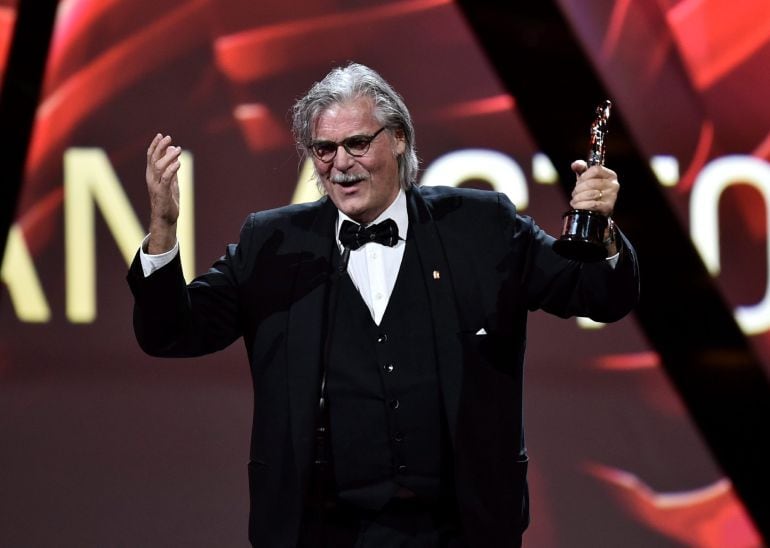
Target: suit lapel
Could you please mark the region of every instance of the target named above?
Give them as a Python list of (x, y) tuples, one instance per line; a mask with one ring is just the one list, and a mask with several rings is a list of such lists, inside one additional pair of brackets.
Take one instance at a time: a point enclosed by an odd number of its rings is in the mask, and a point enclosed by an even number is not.
[(428, 203), (423, 199), (417, 187), (408, 192), (408, 208), (410, 223), (420, 259), (420, 263), (428, 292), (434, 331), (434, 339), (440, 385), (451, 438), (454, 446), (462, 378), (462, 349), (458, 336), (460, 330), (452, 276), (442, 242), (438, 225), (434, 220)]
[(293, 286), (293, 297), (288, 317), (287, 336), (288, 386), (292, 441), (300, 485), (307, 485), (307, 474), (313, 450), (314, 433), (320, 386), (321, 361), (323, 353), (324, 326), (328, 294), (328, 281), (335, 252), (333, 234), (337, 211), (331, 201), (327, 197), (307, 229), (302, 227), (299, 240), (302, 251)]

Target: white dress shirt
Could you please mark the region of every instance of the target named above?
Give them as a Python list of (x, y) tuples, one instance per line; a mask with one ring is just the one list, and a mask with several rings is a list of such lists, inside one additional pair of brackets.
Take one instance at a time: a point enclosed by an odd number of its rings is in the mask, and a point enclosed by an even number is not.
[[(395, 246), (391, 247), (374, 242), (368, 243), (350, 252), (347, 271), (352, 281), (368, 308), (375, 323), (379, 326), (393, 290), (404, 254), (408, 224), (406, 197), (404, 191), (400, 190), (395, 200), (372, 224), (381, 222), (389, 218), (394, 220), (398, 228), (399, 240)], [(339, 240), (339, 233), (342, 222), (348, 220), (355, 222), (339, 210), (336, 230), (338, 247), (342, 253), (342, 246)]]
[(140, 249), (140, 260), (145, 278), (149, 276), (153, 273), (172, 261), (175, 258), (179, 251), (178, 239), (171, 249), (161, 254), (151, 255), (146, 253), (149, 237), (149, 233), (142, 242)]

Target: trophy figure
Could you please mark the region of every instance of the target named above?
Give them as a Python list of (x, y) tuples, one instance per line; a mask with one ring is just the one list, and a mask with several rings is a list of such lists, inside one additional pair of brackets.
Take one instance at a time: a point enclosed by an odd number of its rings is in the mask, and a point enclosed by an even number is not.
[[(608, 218), (594, 211), (573, 209), (563, 214), (563, 228), (561, 236), (554, 244), (554, 250), (561, 255), (569, 259), (586, 262), (592, 262), (606, 258), (607, 254), (604, 242), (604, 234), (609, 222)], [(611, 104), (610, 100), (606, 100), (596, 108), (595, 118), (591, 126), (590, 149), (587, 161), (588, 166), (599, 165), (604, 165), (605, 153), (605, 140)]]

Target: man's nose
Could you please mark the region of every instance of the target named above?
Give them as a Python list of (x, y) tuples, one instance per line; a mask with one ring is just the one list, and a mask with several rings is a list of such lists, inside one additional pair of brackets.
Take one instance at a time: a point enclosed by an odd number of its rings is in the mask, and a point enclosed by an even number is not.
[(354, 162), (355, 157), (348, 153), (344, 146), (342, 144), (338, 144), (337, 151), (333, 163), (335, 168), (339, 170), (344, 171), (352, 166)]

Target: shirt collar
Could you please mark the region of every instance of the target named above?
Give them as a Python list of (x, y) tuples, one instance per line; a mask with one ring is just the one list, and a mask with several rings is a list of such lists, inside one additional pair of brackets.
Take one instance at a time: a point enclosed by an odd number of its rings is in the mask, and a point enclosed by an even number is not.
[[(406, 240), (408, 225), (408, 217), (406, 200), (406, 196), (403, 189), (399, 189), (398, 195), (388, 208), (381, 213), (371, 224), (376, 224), (390, 218), (394, 220), (398, 226), (399, 236), (400, 240)], [(336, 236), (339, 245), (339, 233), (341, 225), (344, 220), (354, 221), (343, 212), (338, 210), (338, 217), (336, 225)]]

